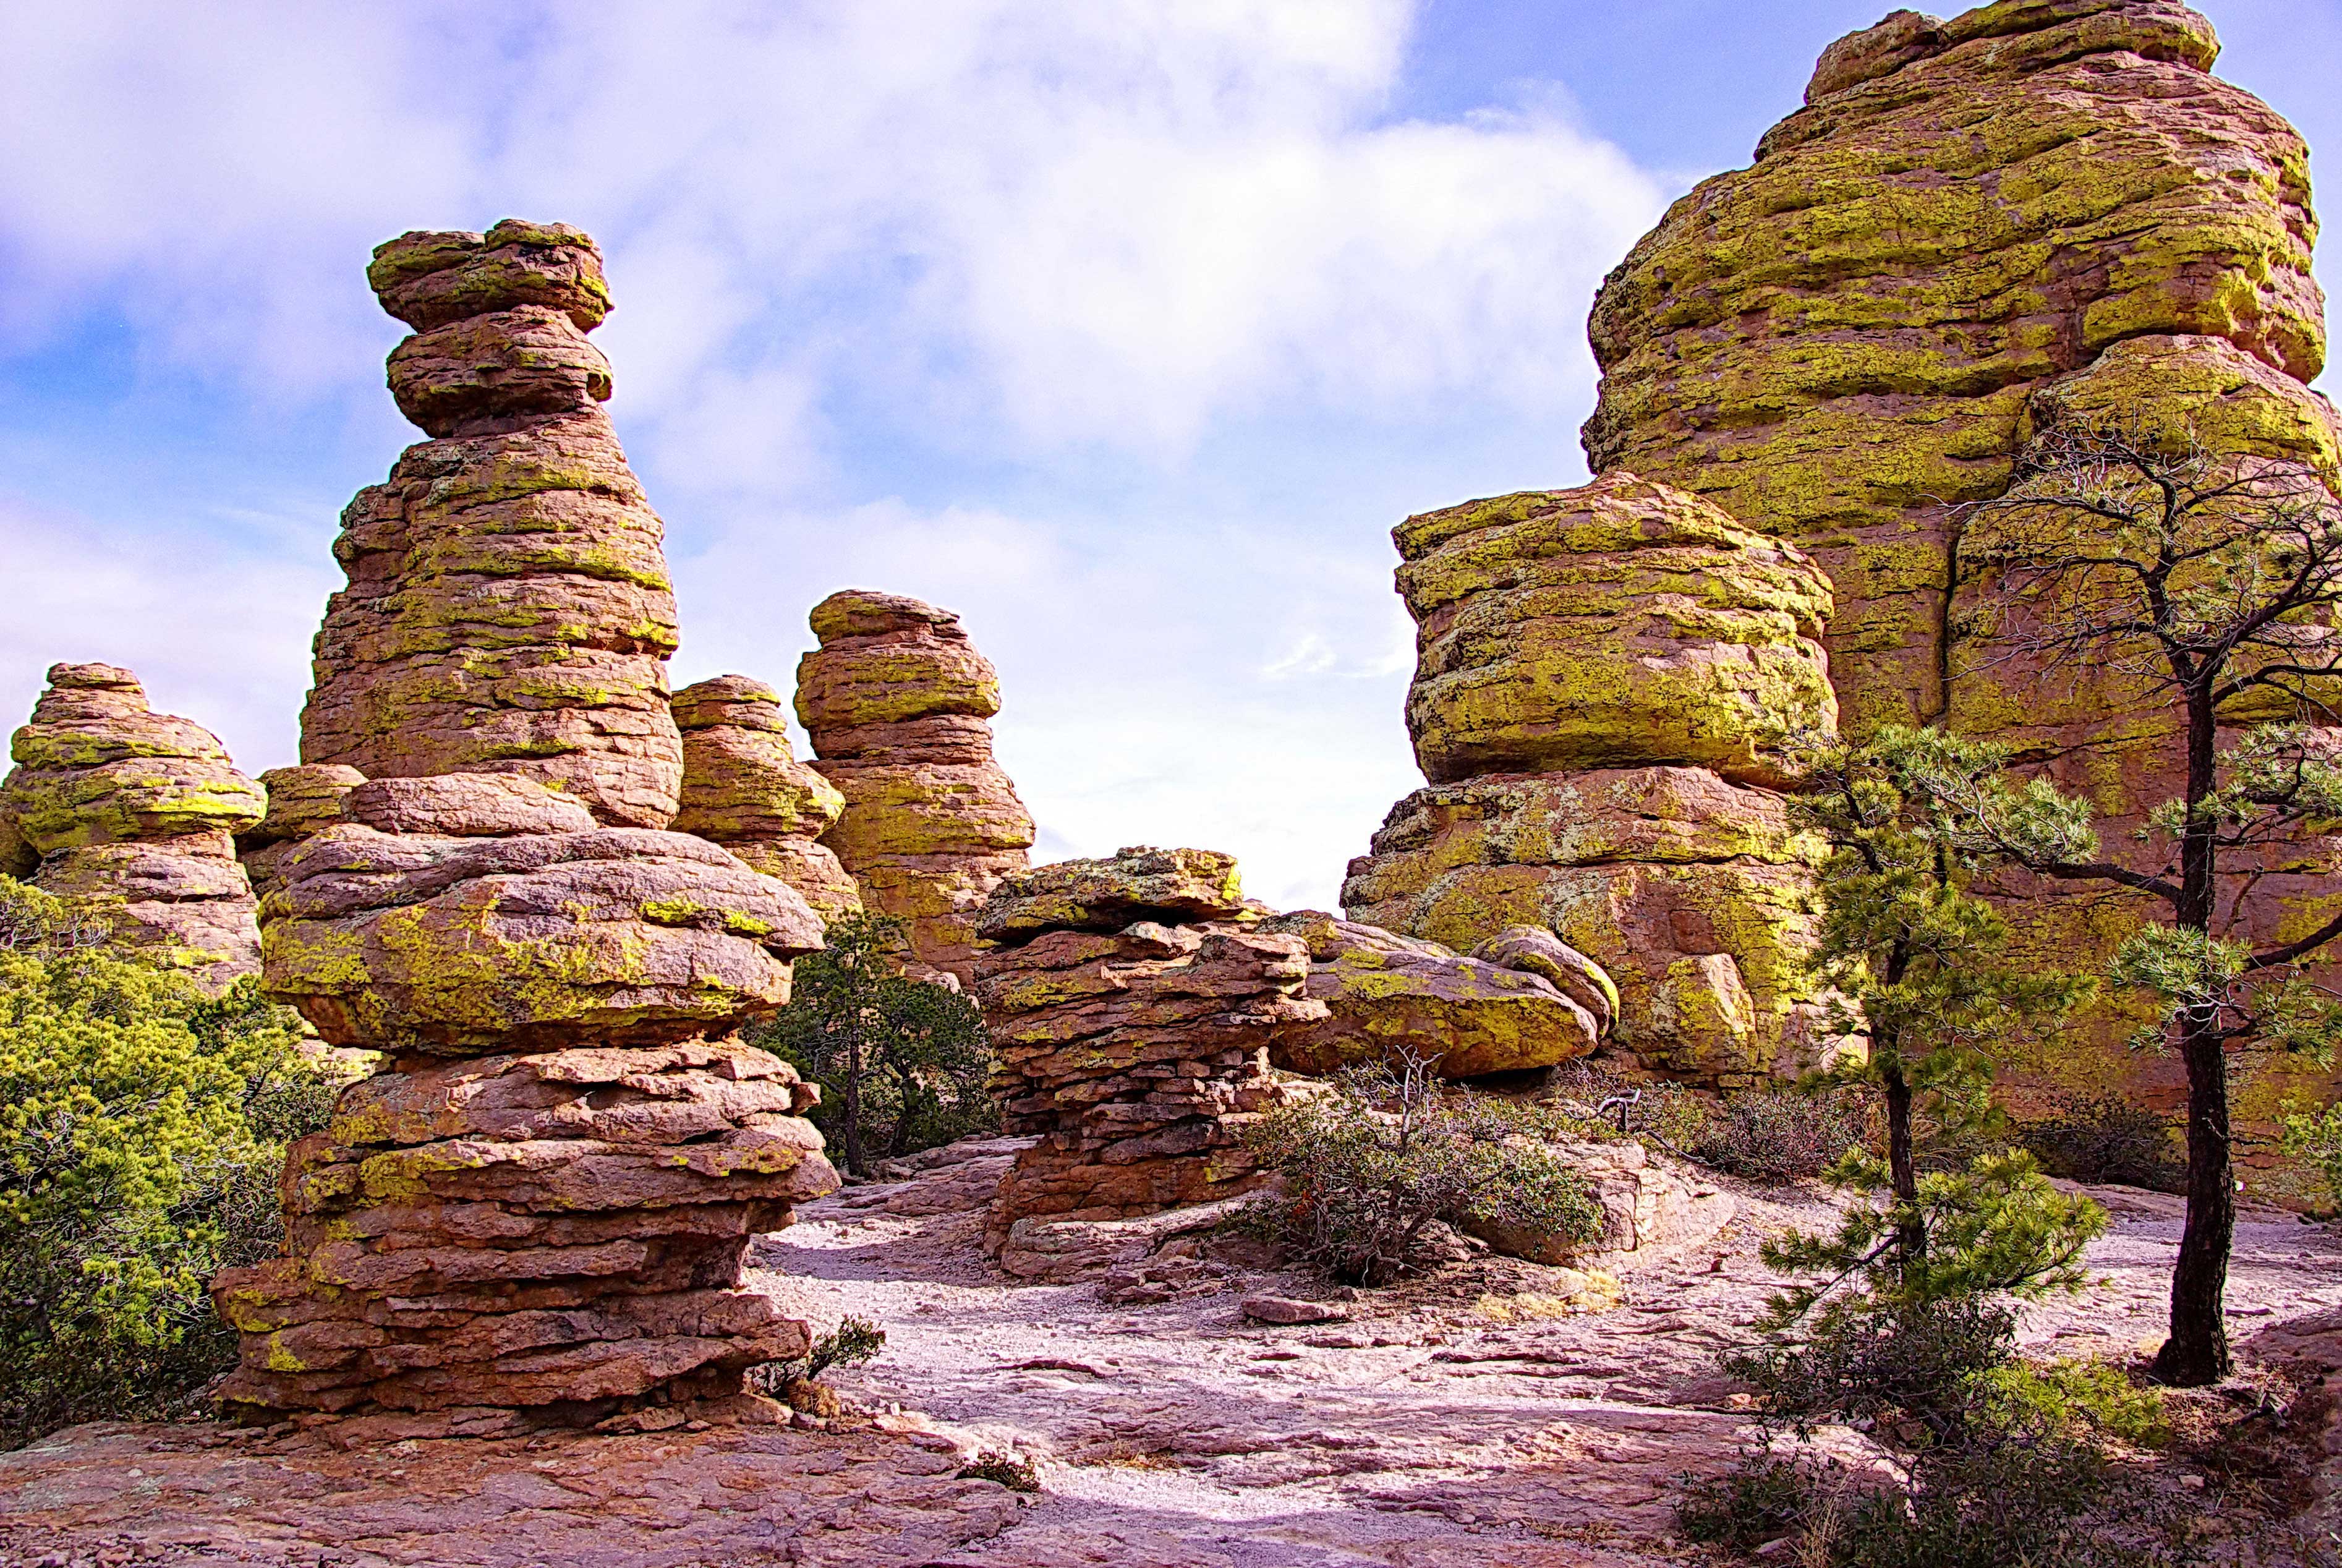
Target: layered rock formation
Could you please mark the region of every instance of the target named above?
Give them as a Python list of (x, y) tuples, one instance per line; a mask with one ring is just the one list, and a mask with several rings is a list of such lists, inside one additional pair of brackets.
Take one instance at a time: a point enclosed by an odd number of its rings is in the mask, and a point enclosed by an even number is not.
[[(1528, 932), (1516, 929), (1499, 960), (1462, 955), (1436, 943), (1401, 935), (1317, 911), (1300, 911), (1261, 920), (1256, 931), (1300, 936), (1312, 960), (1303, 995), (1327, 1004), (1326, 1017), (1285, 1024), (1271, 1038), (1269, 1060), (1279, 1068), (1321, 1076), (1355, 1064), (1421, 1056), (1441, 1075), (1451, 1079), (1551, 1066), (1593, 1052), (1614, 1016), (1616, 993), (1598, 967), (1544, 932), (1541, 951)], [(1526, 957), (1534, 953), (1543, 970), (1507, 965), (1501, 957)]]
[[(1850, 728), (1923, 719), (2005, 742), (2101, 809), (2110, 849), (2185, 777), (2167, 704), (2110, 663), (2051, 679), (1972, 632), (1953, 591), (1966, 504), (2004, 494), (2025, 441), (2057, 417), (2108, 419), (2151, 436), (2192, 432), (2217, 452), (2303, 458), (2331, 470), (2338, 453), (2334, 409), (2307, 385), (2325, 363), (2322, 298), (2309, 271), (2315, 230), (2305, 144), (2268, 106), (2208, 74), (2219, 48), (2209, 23), (2175, 0), (2063, 0), (1980, 7), (1943, 22), (1904, 10), (1825, 52), (1799, 109), (1762, 138), (1753, 167), (1712, 177), (1679, 201), (1604, 284), (1589, 327), (1605, 380), (1584, 440), (1596, 469), (1623, 468), (1694, 490), (1745, 523), (1807, 548), (1836, 581), (1831, 665)], [(2145, 913), (2116, 897), (2015, 884), (2017, 948), (2061, 968), (2109, 954)], [(2332, 887), (2307, 855), (2276, 854), (2257, 889), (2267, 928), (2234, 934), (2263, 939), (2311, 929), (2332, 911)], [(2072, 1054), (2056, 1069), (2076, 1084), (2160, 1070), (2141, 1057)], [(2137, 1022), (2109, 1019), (2097, 1032), (2111, 1045)]]
[(597, 249), (579, 230), (506, 220), (486, 233), (412, 233), (378, 247), (367, 277), (387, 311), (417, 330), (391, 354), (388, 381), (401, 411), (433, 437), (404, 453), (385, 483), (362, 491), (345, 512), (335, 548), (350, 584), (332, 598), (315, 645), (315, 683), (303, 718), (302, 761), (351, 766), (368, 777), (425, 776), (455, 771), (515, 773), (567, 790), (607, 825), (659, 827), (676, 813), (683, 749), (668, 704), (664, 665), (678, 637), (660, 523), (629, 469), (601, 403), (611, 394), (610, 367), (585, 336), (611, 308)]
[(970, 643), (956, 615), (914, 599), (864, 591), (844, 591), (825, 599), (809, 615), (820, 646), (800, 661), (796, 709), (812, 741), (818, 770), (844, 796), (845, 811), (822, 840), (856, 881), (867, 909), (906, 920), (913, 961), (970, 980), (976, 914), (1002, 878), (1026, 868), (1035, 828), (1011, 782), (993, 760), (989, 723), (1001, 706), (996, 673)]
[(1230, 857), (1204, 851), (1137, 849), (1107, 860), (1063, 862), (1006, 879), (984, 906), (981, 932), (990, 945), (976, 954), (976, 991), (1001, 1059), (993, 1087), (1004, 1108), (1004, 1133), (1039, 1136), (1016, 1160), (996, 1198), (986, 1248), (993, 1254), (1016, 1243), (1016, 1229), (1053, 1221), (1113, 1220), (1238, 1195), (1256, 1181), (1255, 1163), (1240, 1141), (1246, 1124), (1294, 1091), (1268, 1065), (1266, 1047), (1278, 1030), (1326, 1018), (1326, 1005), (1303, 995), (1311, 964), (1303, 938), (1253, 930)]
[[(661, 1428), (700, 1416), (771, 1417), (776, 1408), (740, 1393), (747, 1367), (804, 1353), (806, 1329), (740, 1284), (746, 1243), (837, 1183), (805, 1111), (816, 1095), (783, 1061), (726, 1036), (788, 999), (790, 959), (822, 946), (823, 924), (800, 894), (706, 839), (666, 829), (681, 769), (656, 639), (645, 636), (657, 532), (589, 398), (607, 379), (575, 333), (607, 307), (590, 242), (572, 230), (504, 224), (485, 236), (412, 235), (381, 248), (372, 277), (388, 306), (425, 331), (393, 354), (393, 387), (418, 422), (466, 438), (409, 451), (399, 472), (450, 475), (454, 490), (392, 486), (360, 498), (355, 577), (383, 592), (330, 606), (302, 767), (281, 773), (279, 805), (245, 835), (264, 879), (264, 984), (335, 1045), (384, 1052), (390, 1065), (343, 1094), (329, 1128), (294, 1145), (281, 1189), (289, 1237), (285, 1255), (215, 1279), (214, 1302), (242, 1337), (242, 1365), (214, 1392), (231, 1412), (422, 1413), (414, 1430), (473, 1431), (547, 1420)], [(365, 756), (387, 767), (378, 778), (319, 753)], [(586, 567), (624, 561), (643, 571), (601, 578)], [(584, 465), (548, 468), (564, 449)]]
[(1787, 777), (1789, 737), (1835, 727), (1836, 708), (1820, 640), (1831, 609), (1830, 585), (1810, 559), (1680, 490), (1616, 473), (1576, 490), (1505, 496), (1413, 517), (1398, 526), (1399, 588), (1420, 630), (1407, 716), (1429, 786), (1398, 804), (1344, 884), (1349, 918), (1466, 951), (1518, 925), (1551, 930), (1616, 981), (1618, 1042), (1661, 1069), (1727, 1084), (1814, 1064), (1821, 1014), (1800, 970), (1813, 846), (1797, 841), (1775, 787)]
[(818, 841), (839, 819), (845, 798), (820, 773), (795, 759), (778, 695), (770, 686), (736, 674), (700, 682), (676, 694), (672, 704), (684, 745), (684, 773), (679, 808), (672, 827), (720, 844), (750, 867), (791, 885), (825, 918), (861, 909), (859, 890), (831, 849)]
[(259, 938), (253, 890), (235, 856), (233, 834), (262, 820), (265, 792), (235, 769), (215, 736), (188, 720), (151, 712), (142, 686), (129, 671), (104, 664), (60, 664), (48, 670), (49, 687), (12, 740), (13, 769), (0, 784), (0, 872), (27, 877), (106, 924), (113, 941), (189, 968), (208, 984), (220, 985), (258, 969)]
[[(2206, 19), (2174, 0), (2063, 0), (1981, 7), (1942, 23), (1905, 10), (1829, 47), (1798, 110), (1765, 135), (1753, 167), (1709, 178), (1679, 201), (1604, 284), (1589, 327), (1605, 380), (1584, 440), (1596, 472), (1623, 468), (1697, 492), (1739, 520), (1808, 548), (1837, 584), (1832, 666), (1851, 725), (1949, 715), (1963, 728), (1999, 730), (2017, 719), (1993, 671), (1961, 675), (1946, 632), (1956, 504), (2000, 494), (2044, 395), (2085, 412), (2116, 411), (2167, 428), (2190, 417), (2221, 447), (2330, 458), (2335, 447), (2331, 409), (2306, 386), (2324, 365), (2323, 305), (2312, 277), (2307, 148), (2287, 123), (2248, 94), (2208, 75), (2218, 45)], [(2091, 718), (2117, 716), (2086, 692)]]

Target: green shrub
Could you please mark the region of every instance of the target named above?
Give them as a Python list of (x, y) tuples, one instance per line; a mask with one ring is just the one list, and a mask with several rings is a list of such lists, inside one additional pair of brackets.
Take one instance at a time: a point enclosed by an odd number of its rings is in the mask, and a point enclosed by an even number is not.
[(870, 1161), (913, 1153), (998, 1128), (998, 1110), (985, 1088), (994, 1060), (980, 1009), (960, 992), (906, 976), (896, 955), (902, 948), (906, 923), (894, 917), (858, 914), (830, 921), (826, 952), (796, 962), (790, 1005), (746, 1032), (748, 1041), (782, 1056), (824, 1091), (812, 1114), (854, 1175), (866, 1175)]
[(956, 1473), (956, 1479), (974, 1479), (990, 1481), (1016, 1493), (1036, 1494), (1042, 1490), (1036, 1468), (1029, 1461), (1004, 1452), (987, 1449)]
[(1422, 1058), (1410, 1057), (1396, 1069), (1383, 1064), (1353, 1069), (1331, 1079), (1327, 1093), (1270, 1113), (1248, 1131), (1246, 1142), (1257, 1159), (1285, 1177), (1285, 1194), (1269, 1208), (1269, 1223), (1301, 1256), (1343, 1283), (1383, 1285), (1415, 1267), (1425, 1232), (1434, 1221), (1477, 1221), (1577, 1241), (1600, 1235), (1604, 1213), (1589, 1185), (1541, 1135), (1536, 1112), (1497, 1098), (1439, 1086)]
[(2185, 1191), (2186, 1166), (2175, 1145), (2173, 1126), (2163, 1117), (2115, 1094), (2067, 1096), (2047, 1117), (2016, 1124), (2017, 1137), (2049, 1175), (2083, 1183), (2123, 1184), (2171, 1193)]
[(842, 1319), (838, 1329), (812, 1341), (807, 1355), (800, 1360), (766, 1363), (751, 1368), (745, 1383), (754, 1392), (786, 1396), (792, 1385), (815, 1382), (834, 1367), (856, 1365), (874, 1359), (884, 1352), (887, 1337), (885, 1330), (870, 1321), (849, 1314)]
[(2285, 1152), (2304, 1159), (2318, 1170), (2337, 1204), (2342, 1204), (2342, 1103), (2315, 1112), (2289, 1112), (2286, 1117), (2283, 1147)]
[(184, 1408), (202, 1383), (234, 1362), (234, 1335), (213, 1316), (204, 1287), (215, 1270), (274, 1255), (283, 1239), (275, 1187), (286, 1140), (322, 1125), (334, 1087), (298, 1051), (298, 1019), (262, 999), (251, 980), (209, 997), (183, 974), (86, 943), (64, 906), (38, 891), (0, 877), (0, 1444), (15, 1445), (75, 1420), (153, 1416)]

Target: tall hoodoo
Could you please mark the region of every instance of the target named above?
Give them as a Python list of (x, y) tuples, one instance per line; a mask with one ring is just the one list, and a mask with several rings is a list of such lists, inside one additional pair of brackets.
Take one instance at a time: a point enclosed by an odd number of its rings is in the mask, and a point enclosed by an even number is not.
[(507, 220), (485, 233), (413, 233), (379, 247), (367, 276), (386, 311), (415, 329), (389, 356), (389, 385), (402, 412), (432, 437), (403, 454), (385, 483), (362, 491), (345, 512), (335, 551), (350, 584), (332, 599), (315, 644), (315, 684), (303, 719), (303, 762), (349, 765), (369, 777), (425, 776), (457, 770), (518, 774), (566, 790), (608, 825), (663, 827), (676, 813), (683, 745), (669, 710), (664, 664), (678, 639), (661, 523), (630, 470), (601, 402), (611, 394), (610, 366), (585, 337), (612, 308), (596, 247), (578, 229)]
[(578, 335), (608, 307), (591, 242), (573, 229), (506, 222), (486, 235), (408, 235), (380, 248), (371, 277), (387, 306), (421, 330), (391, 360), (400, 406), (435, 434), (355, 505), (342, 546), (355, 584), (330, 606), (300, 766), (279, 774), (279, 806), (246, 834), (246, 852), (264, 876), (264, 984), (308, 1017), (328, 1044), (385, 1052), (388, 1067), (343, 1094), (329, 1128), (294, 1145), (281, 1190), (290, 1239), (284, 1257), (217, 1276), (214, 1301), (242, 1336), (242, 1365), (217, 1392), (231, 1410), (387, 1414), (413, 1433), (497, 1431), (542, 1421), (672, 1425), (698, 1413), (770, 1417), (771, 1406), (740, 1395), (746, 1368), (804, 1352), (806, 1328), (739, 1284), (747, 1242), (837, 1183), (804, 1112), (816, 1096), (783, 1061), (729, 1037), (740, 1023), (786, 1003), (791, 958), (821, 947), (822, 922), (798, 894), (703, 838), (666, 830), (683, 769), (661, 662), (673, 638), (656, 528), (593, 400), (606, 394), (607, 370)]
[(796, 712), (812, 739), (818, 769), (845, 796), (845, 811), (823, 840), (856, 880), (867, 908), (907, 920), (914, 961), (968, 981), (977, 910), (1004, 877), (1026, 868), (1035, 828), (1009, 778), (994, 762), (989, 719), (1000, 710), (999, 683), (993, 666), (975, 649), (955, 614), (907, 597), (851, 589), (833, 594), (814, 608), (809, 620), (821, 645), (800, 661)]
[(0, 784), (0, 873), (25, 875), (107, 924), (113, 941), (189, 968), (209, 985), (223, 985), (260, 967), (254, 891), (235, 855), (232, 836), (262, 819), (265, 792), (235, 769), (216, 737), (187, 719), (151, 712), (144, 690), (131, 672), (109, 665), (60, 664), (48, 670), (49, 687), (12, 741), (13, 769)]
[(1829, 584), (1803, 552), (1752, 530), (1685, 491), (1616, 473), (1573, 491), (1526, 493), (1425, 514), (1398, 525), (1398, 587), (1420, 629), (1407, 719), (1429, 786), (1396, 805), (1366, 855), (1352, 862), (1342, 896), (1351, 919), (1467, 951), (1517, 926), (1548, 929), (1609, 974), (1619, 993), (1616, 1039), (1656, 1066), (1726, 1083), (1802, 1069), (1829, 1047), (1797, 958), (1806, 942), (1810, 848), (1797, 843), (1774, 788), (1789, 775), (1788, 738), (1834, 728), (1837, 712), (1820, 639), (1832, 606)]

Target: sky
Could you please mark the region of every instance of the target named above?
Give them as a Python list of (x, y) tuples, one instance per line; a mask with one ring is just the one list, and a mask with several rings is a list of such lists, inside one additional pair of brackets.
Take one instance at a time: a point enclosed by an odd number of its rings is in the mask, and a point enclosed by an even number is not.
[[(596, 337), (616, 371), (611, 414), (666, 527), (685, 633), (674, 684), (738, 670), (790, 690), (811, 604), (845, 585), (911, 594), (955, 609), (1003, 677), (997, 752), (1040, 824), (1039, 860), (1175, 844), (1236, 853), (1251, 893), (1283, 907), (1334, 905), (1342, 872), (1396, 801), (1420, 785), (1401, 719), (1413, 631), (1392, 591), (1390, 526), (1415, 511), (1586, 477), (1576, 434), (1595, 396), (1583, 320), (1599, 278), (1698, 177), (1746, 164), (1763, 130), (1795, 107), (1821, 47), (1888, 10), (1884, 0), (641, 0), (82, 4), (0, 9), (0, 724), (27, 713), (53, 661), (107, 661), (137, 670), (157, 706), (211, 726), (248, 774), (292, 762), (339, 509), (415, 438), (383, 390), (382, 358), (405, 330), (379, 312), (362, 277), (372, 245), (407, 228), (483, 228), (506, 215), (579, 225), (602, 244), (617, 310)], [(2227, 44), (2219, 74), (2262, 95), (2321, 146), (2342, 147), (2342, 0), (2200, 0)]]

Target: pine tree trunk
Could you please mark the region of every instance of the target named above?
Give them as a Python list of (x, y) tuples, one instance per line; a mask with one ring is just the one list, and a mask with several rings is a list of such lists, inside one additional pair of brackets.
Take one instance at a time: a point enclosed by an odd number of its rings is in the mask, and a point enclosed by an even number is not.
[(1917, 1185), (1912, 1120), (1914, 1095), (1897, 1062), (1882, 1074), (1887, 1115), (1889, 1172), (1895, 1197), (1902, 1216), (1897, 1224), (1898, 1262), (1908, 1263), (1925, 1256), (1926, 1231), (1917, 1211)]
[(2172, 1286), (2168, 1338), (2154, 1361), (2151, 1375), (2166, 1384), (2183, 1387), (2204, 1386), (2222, 1380), (2233, 1366), (2224, 1323), (2224, 1294), (2236, 1221), (2226, 1057), (2223, 1044), (2211, 1023), (2195, 1023), (2180, 1046), (2189, 1082), (2187, 1216)]

